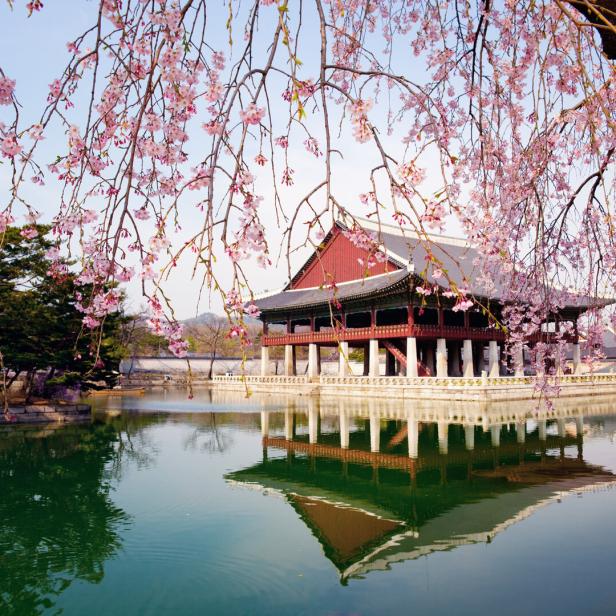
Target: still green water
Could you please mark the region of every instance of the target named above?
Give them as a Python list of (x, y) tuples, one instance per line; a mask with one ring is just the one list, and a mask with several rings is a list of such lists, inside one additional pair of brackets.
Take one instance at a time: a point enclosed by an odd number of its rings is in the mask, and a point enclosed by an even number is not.
[(52, 428), (13, 428), (0, 432), (0, 611), (1, 615), (294, 614), (616, 614), (616, 401), (558, 406), (546, 416), (514, 405), (496, 408), (417, 405), (368, 401), (250, 397), (204, 391), (188, 401), (184, 392), (99, 400), (93, 424)]

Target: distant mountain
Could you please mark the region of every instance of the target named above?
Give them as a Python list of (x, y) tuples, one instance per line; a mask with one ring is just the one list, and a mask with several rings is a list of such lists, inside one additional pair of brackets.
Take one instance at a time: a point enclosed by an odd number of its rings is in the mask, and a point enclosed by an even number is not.
[[(210, 312), (204, 312), (194, 317), (180, 321), (186, 325), (209, 325), (214, 323), (218, 320), (222, 319), (227, 320), (227, 315), (221, 315)], [(245, 315), (244, 320), (245, 324), (250, 325), (260, 325), (262, 321)]]

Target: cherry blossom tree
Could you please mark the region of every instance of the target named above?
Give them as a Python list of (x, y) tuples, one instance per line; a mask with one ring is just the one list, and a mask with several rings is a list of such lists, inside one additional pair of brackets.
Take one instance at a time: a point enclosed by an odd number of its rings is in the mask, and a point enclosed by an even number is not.
[[(82, 302), (85, 326), (96, 328), (119, 303), (110, 282), (140, 279), (154, 333), (166, 335), (172, 352), (184, 356), (187, 345), (161, 282), (171, 275), (179, 259), (192, 258), (195, 280), (223, 295), (233, 334), (249, 344), (241, 315), (257, 315), (244, 265), (253, 258), (266, 268), (281, 255), (287, 260), (300, 246), (317, 246), (335, 219), (346, 220), (350, 241), (369, 248), (372, 263), (379, 259), (379, 236), (364, 232), (354, 221), (356, 211), (375, 220), (392, 219), (425, 242), (430, 257), (423, 272), (436, 271), (444, 285), (418, 285), (418, 294), (448, 293), (464, 311), (480, 301), (458, 286), (430, 250), (430, 232), (440, 230), (453, 216), (482, 256), (476, 267), (487, 295), (496, 281), (506, 284), (510, 307), (504, 317), (514, 347), (577, 292), (596, 299), (613, 289), (616, 276), (614, 197), (616, 11), (613, 1), (515, 0), (228, 0), (214, 7), (205, 0), (98, 0), (91, 26), (66, 43), (71, 57), (61, 74), (50, 75), (47, 101), (22, 100), (7, 57), (0, 66), (0, 154), (12, 177), (0, 200), (0, 232), (16, 221), (25, 237), (32, 235), (41, 212), (28, 198), (27, 184), (59, 186), (61, 198), (53, 205), (53, 233), (58, 246), (80, 255), (79, 282), (94, 289)], [(376, 164), (357, 183), (356, 203), (350, 204), (339, 196), (340, 168), (351, 142)], [(63, 152), (54, 160), (41, 160), (38, 146), (54, 126), (66, 136)], [(36, 20), (47, 10), (40, 0), (24, 3), (13, 0), (13, 12), (28, 10)], [(595, 340), (605, 315), (593, 310), (586, 324), (588, 341)], [(311, 186), (301, 198), (290, 202), (285, 191), (300, 178)], [(216, 264), (223, 259), (233, 263), (233, 280), (220, 280)], [(39, 104), (41, 111), (36, 123), (23, 123), (21, 109)], [(284, 241), (273, 248), (269, 240), (273, 228), (282, 230)], [(183, 224), (188, 212), (199, 214), (200, 226)], [(272, 185), (267, 204), (259, 186)], [(206, 148), (191, 149), (196, 133)], [(302, 176), (307, 160), (316, 172)], [(216, 46), (223, 31), (227, 43)]]

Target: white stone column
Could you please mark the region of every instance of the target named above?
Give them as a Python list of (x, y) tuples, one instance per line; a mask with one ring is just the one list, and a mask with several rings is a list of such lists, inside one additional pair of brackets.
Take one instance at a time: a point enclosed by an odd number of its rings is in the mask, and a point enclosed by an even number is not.
[(498, 346), (496, 341), (489, 341), (488, 377), (498, 377), (500, 372), (499, 365), (499, 357)]
[(371, 452), (379, 452), (380, 448), (380, 419), (375, 413), (370, 414), (370, 432)]
[(308, 362), (308, 378), (315, 378), (319, 376), (318, 355), (318, 349), (317, 344), (313, 343), (309, 343)]
[(409, 417), (407, 423), (407, 429), (408, 445), (409, 457), (415, 459), (418, 457), (418, 449), (419, 427), (419, 422), (413, 417)]
[(349, 418), (347, 413), (344, 408), (340, 407), (339, 414), (340, 436), (340, 445), (342, 449), (349, 449)]
[(513, 359), (514, 367), (515, 371), (513, 376), (520, 377), (524, 377), (524, 359), (523, 344), (515, 347)]
[(293, 414), (288, 408), (285, 412), (285, 438), (287, 441), (291, 441), (293, 437)]
[(309, 443), (313, 444), (317, 443), (318, 415), (318, 409), (316, 404), (314, 398), (309, 397), (308, 402), (308, 413), (309, 435)]
[(558, 434), (558, 436), (562, 438), (566, 436), (565, 421), (563, 418), (557, 420)]
[(474, 450), (475, 442), (475, 425), (467, 425), (464, 427), (465, 433), (465, 441), (466, 449), (470, 451)]
[(576, 417), (576, 434), (578, 437), (583, 435), (584, 429), (583, 417), (584, 416), (580, 415)]
[(538, 428), (538, 434), (539, 440), (544, 441), (546, 440), (546, 430), (547, 424), (546, 420), (540, 420), (537, 422)]
[(502, 425), (498, 424), (497, 425), (493, 425), (490, 427), (491, 435), (491, 443), (493, 447), (500, 447), (500, 442), (501, 426)]
[(438, 427), (438, 434), (439, 452), (442, 454), (448, 454), (448, 430), (449, 424), (445, 421), (439, 421), (437, 425)]
[(265, 411), (261, 411), (261, 433), (262, 437), (266, 437), (269, 436), (269, 413)]
[(348, 376), (349, 372), (349, 345), (347, 341), (343, 341), (339, 343), (339, 367), (338, 376), (343, 377)]
[(369, 377), (375, 377), (380, 375), (379, 362), (379, 348), (377, 339), (371, 339), (369, 342)]
[(473, 357), (473, 352), (472, 341), (469, 339), (463, 341), (463, 376), (466, 378), (471, 378), (474, 376)]
[(269, 347), (265, 346), (261, 346), (261, 376), (266, 376), (270, 374), (269, 365), (270, 364), (269, 359)]
[(573, 374), (581, 374), (581, 369), (582, 365), (581, 360), (581, 347), (579, 343), (575, 343), (573, 346)]
[(517, 442), (521, 444), (525, 442), (525, 435), (526, 423), (525, 421), (521, 421), (516, 424), (516, 428)]
[(439, 378), (445, 378), (448, 376), (447, 371), (447, 357), (446, 340), (442, 338), (437, 339), (436, 360), (436, 376)]
[(284, 376), (291, 376), (295, 375), (295, 354), (293, 345), (285, 345), (284, 366)]
[(407, 340), (407, 350), (406, 357), (407, 361), (406, 372), (407, 377), (418, 377), (417, 362), (418, 361), (417, 354), (417, 343), (416, 338), (410, 336)]

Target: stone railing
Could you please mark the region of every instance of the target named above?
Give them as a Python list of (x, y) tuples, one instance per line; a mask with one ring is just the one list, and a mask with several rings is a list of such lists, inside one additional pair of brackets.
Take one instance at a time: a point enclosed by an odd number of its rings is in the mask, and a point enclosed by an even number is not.
[(212, 381), (216, 383), (233, 383), (256, 384), (286, 384), (295, 385), (308, 383), (311, 380), (306, 376), (295, 376), (273, 375), (264, 376), (248, 375), (238, 375), (230, 376), (216, 375), (218, 376), (213, 376)]
[[(533, 376), (463, 377), (407, 377), (385, 376), (374, 377), (364, 376), (320, 376), (320, 385), (378, 386), (397, 387), (503, 387), (535, 385), (542, 377)], [(611, 383), (616, 384), (616, 374), (589, 374), (585, 375), (565, 375), (558, 377), (548, 377), (548, 382), (555, 385), (578, 384)]]

